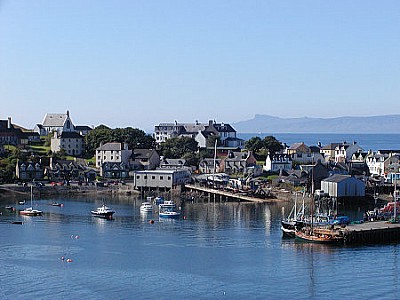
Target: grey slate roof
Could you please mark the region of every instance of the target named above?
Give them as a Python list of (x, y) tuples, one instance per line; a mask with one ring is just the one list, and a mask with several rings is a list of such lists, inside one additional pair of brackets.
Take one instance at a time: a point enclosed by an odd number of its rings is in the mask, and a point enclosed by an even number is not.
[(66, 115), (68, 114), (61, 114), (47, 113), (43, 121), (43, 126), (48, 127), (62, 127), (64, 124), (68, 116)]
[(342, 143), (331, 143), (329, 144), (328, 144), (322, 147), (322, 150), (336, 150), (334, 149)]
[(349, 178), (352, 178), (350, 177), (352, 176), (348, 175), (334, 174), (336, 175), (332, 175), (332, 176), (325, 179), (323, 181), (327, 182), (331, 182), (338, 183), (343, 181)]
[(96, 150), (101, 151), (120, 151), (124, 149), (123, 144), (121, 143), (115, 142), (111, 142), (113, 143), (107, 143), (97, 148)]

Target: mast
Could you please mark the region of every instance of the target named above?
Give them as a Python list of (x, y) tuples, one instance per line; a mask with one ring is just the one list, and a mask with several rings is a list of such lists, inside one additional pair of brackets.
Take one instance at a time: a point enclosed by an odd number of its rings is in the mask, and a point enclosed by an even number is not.
[[(394, 198), (394, 221), (396, 224), (397, 220), (397, 176), (395, 176), (394, 179), (394, 190), (393, 194)], [(396, 172), (395, 175), (397, 175)]]
[(31, 193), (30, 198), (31, 206), (33, 209), (33, 185), (31, 185)]
[(215, 178), (216, 168), (216, 164), (217, 148), (217, 144), (218, 140), (216, 139), (215, 138), (214, 154), (213, 169), (213, 186), (215, 189)]

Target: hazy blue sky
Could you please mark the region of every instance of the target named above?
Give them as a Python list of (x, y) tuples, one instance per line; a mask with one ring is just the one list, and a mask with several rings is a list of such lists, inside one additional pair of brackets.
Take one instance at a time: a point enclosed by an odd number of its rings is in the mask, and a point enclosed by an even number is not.
[(62, 0), (0, 0), (0, 120), (11, 116), (14, 123), (30, 128), (41, 122), (46, 113), (63, 113), (69, 110), (75, 125), (94, 125), (105, 124), (113, 128), (130, 126), (148, 130), (160, 122), (187, 122), (215, 120), (230, 123), (250, 119), (256, 114), (267, 114), (283, 117), (325, 117), (394, 114), (400, 113), (400, 1), (335, 0), (307, 1), (288, 1), (182, 0), (144, 1)]

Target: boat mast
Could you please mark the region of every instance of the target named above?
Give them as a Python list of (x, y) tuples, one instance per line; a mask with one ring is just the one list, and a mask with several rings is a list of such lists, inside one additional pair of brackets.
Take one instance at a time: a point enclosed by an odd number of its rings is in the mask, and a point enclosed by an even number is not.
[[(393, 194), (394, 198), (394, 223), (398, 222), (397, 221), (397, 177), (398, 176), (394, 176), (394, 190)], [(396, 173), (394, 174), (396, 175)]]
[(216, 168), (216, 164), (217, 148), (217, 144), (218, 140), (216, 139), (215, 138), (214, 154), (213, 169), (213, 188), (215, 188), (215, 178)]
[(33, 209), (33, 185), (31, 185), (31, 193), (30, 198), (31, 206)]

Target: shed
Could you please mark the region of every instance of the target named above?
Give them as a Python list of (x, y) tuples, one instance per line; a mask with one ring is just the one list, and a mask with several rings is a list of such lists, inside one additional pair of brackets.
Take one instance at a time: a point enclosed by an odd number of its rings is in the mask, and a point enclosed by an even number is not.
[(340, 198), (347, 197), (365, 197), (365, 184), (364, 182), (349, 175), (336, 174), (332, 176), (325, 179), (321, 181), (321, 188), (324, 192), (329, 194), (330, 197)]

